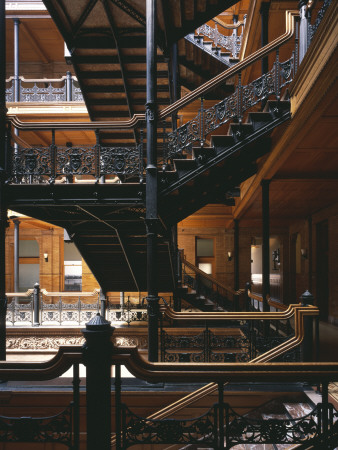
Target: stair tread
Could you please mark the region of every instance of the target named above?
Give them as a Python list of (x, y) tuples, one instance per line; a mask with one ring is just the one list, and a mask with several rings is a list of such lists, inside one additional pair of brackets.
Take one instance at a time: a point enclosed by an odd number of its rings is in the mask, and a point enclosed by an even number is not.
[(284, 406), (290, 416), (294, 419), (300, 418), (312, 412), (313, 408), (307, 403), (284, 403)]

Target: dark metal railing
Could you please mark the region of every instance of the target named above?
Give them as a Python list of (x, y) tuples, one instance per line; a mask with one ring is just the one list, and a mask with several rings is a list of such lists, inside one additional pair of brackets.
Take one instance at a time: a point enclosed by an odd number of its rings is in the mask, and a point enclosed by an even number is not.
[(12, 184), (71, 183), (78, 181), (73, 177), (85, 177), (86, 182), (103, 180), (107, 177), (112, 182), (121, 182), (136, 178), (139, 182), (143, 182), (143, 142), (133, 147), (104, 147), (98, 142), (93, 146), (56, 146), (54, 133), (50, 147), (40, 147), (24, 148), (20, 146), (12, 146), (8, 149), (9, 159), (9, 176), (8, 183)]
[[(181, 271), (180, 278), (182, 281), (182, 285), (191, 288), (196, 294), (196, 298), (202, 296), (209, 300), (214, 304), (215, 310), (231, 311), (235, 311), (239, 310), (239, 298), (243, 291), (236, 291), (228, 286), (224, 285), (212, 277), (201, 270), (185, 259), (180, 251), (180, 265)], [(198, 304), (194, 305), (198, 307)]]
[[(25, 326), (29, 325), (36, 326), (78, 326), (83, 325), (88, 322), (102, 310), (102, 300), (100, 296), (100, 292), (97, 288), (92, 292), (49, 292), (44, 289), (40, 289), (39, 285), (35, 284), (34, 289), (30, 289), (25, 293), (6, 293), (7, 298), (11, 299), (7, 306), (6, 319), (7, 326)], [(129, 296), (126, 302), (122, 305), (114, 303), (116, 299), (111, 297), (105, 302), (107, 306), (104, 311), (106, 319), (112, 322), (120, 322), (129, 325), (133, 322), (147, 322), (147, 310), (140, 304), (136, 305), (131, 302)]]
[(167, 150), (166, 157), (168, 161), (184, 152), (190, 153), (194, 143), (199, 142), (203, 148), (207, 136), (212, 132), (232, 120), (242, 123), (243, 117), (245, 112), (257, 104), (273, 96), (279, 102), (284, 88), (292, 82), (297, 68), (297, 64), (295, 56), (295, 52), (293, 52), (291, 58), (283, 62), (279, 62), (279, 49), (277, 49), (275, 61), (271, 70), (245, 86), (242, 86), (241, 79), (241, 71), (237, 76), (237, 86), (234, 93), (210, 108), (205, 109), (203, 98), (201, 98), (201, 106), (196, 116), (191, 120), (167, 135)]
[(254, 341), (251, 337), (247, 325), (239, 324), (237, 328), (232, 324), (233, 333), (222, 333), (223, 330), (212, 330), (206, 329), (196, 335), (171, 335), (169, 330), (165, 330), (161, 327), (161, 362), (247, 362), (251, 360), (253, 356), (254, 349), (253, 345)]
[[(40, 103), (51, 102), (84, 102), (83, 96), (76, 77), (73, 77), (69, 71), (67, 74), (59, 79), (26, 79), (23, 77), (19, 77), (19, 102), (36, 102)], [(14, 77), (11, 77), (6, 80), (6, 102), (15, 102), (15, 81)]]

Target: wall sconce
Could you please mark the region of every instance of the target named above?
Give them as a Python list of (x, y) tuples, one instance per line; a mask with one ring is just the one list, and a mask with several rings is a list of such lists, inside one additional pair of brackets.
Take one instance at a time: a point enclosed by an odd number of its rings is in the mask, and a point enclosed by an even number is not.
[(307, 259), (308, 255), (307, 253), (307, 249), (302, 248), (301, 250), (301, 254), (302, 258)]
[(278, 270), (279, 267), (277, 266), (280, 266), (280, 249), (277, 249), (272, 252), (273, 268), (273, 270)]
[(229, 261), (233, 260), (232, 259), (232, 252), (230, 251), (227, 252), (228, 260)]
[(48, 262), (48, 253), (44, 253), (44, 258), (45, 262)]

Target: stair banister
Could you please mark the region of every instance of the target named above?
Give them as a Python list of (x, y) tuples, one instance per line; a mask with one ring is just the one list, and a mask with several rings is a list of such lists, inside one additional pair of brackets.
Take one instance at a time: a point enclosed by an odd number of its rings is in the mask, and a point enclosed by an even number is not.
[[(243, 70), (253, 63), (266, 56), (291, 39), (294, 35), (295, 27), (294, 20), (298, 15), (298, 11), (293, 10), (285, 12), (286, 32), (264, 47), (258, 50), (247, 57), (234, 66), (226, 70), (169, 106), (159, 111), (158, 116), (158, 120), (162, 120), (178, 111), (211, 90), (225, 83), (225, 81)], [(43, 130), (52, 128), (65, 130), (86, 128), (87, 129), (130, 129), (145, 121), (145, 114), (135, 114), (130, 120), (124, 121), (114, 121), (76, 122), (59, 122), (55, 123), (49, 122), (22, 122), (14, 115), (7, 115), (13, 125), (20, 130), (27, 130), (31, 129), (38, 130)]]

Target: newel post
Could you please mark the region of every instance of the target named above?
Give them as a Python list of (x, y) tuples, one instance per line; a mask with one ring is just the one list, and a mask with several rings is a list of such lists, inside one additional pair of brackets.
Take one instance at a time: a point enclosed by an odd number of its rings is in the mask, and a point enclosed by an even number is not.
[[(313, 362), (313, 316), (304, 316), (304, 338), (302, 346), (302, 362)], [(300, 298), (302, 306), (306, 306), (313, 305), (314, 301), (314, 296), (307, 290), (302, 294)]]
[(82, 330), (85, 339), (85, 343), (83, 349), (83, 358), (86, 369), (86, 409), (87, 431), (87, 450), (111, 450), (111, 360), (112, 348), (111, 337), (115, 327), (110, 327), (110, 322), (106, 321), (99, 313), (86, 324), (86, 328)]
[(39, 320), (40, 310), (40, 287), (39, 283), (35, 283), (33, 291), (33, 326), (39, 326), (40, 324)]

